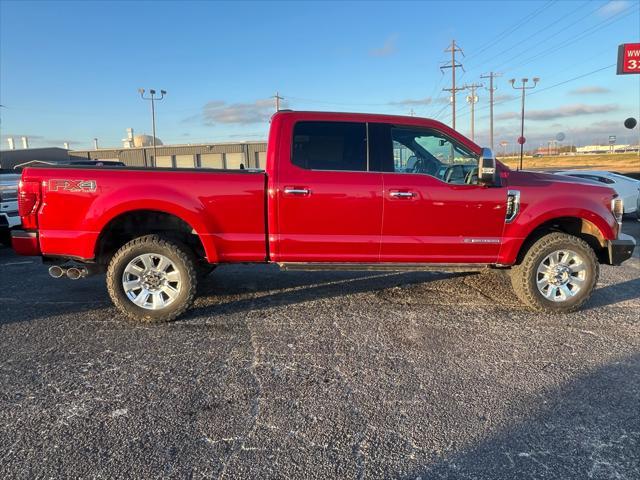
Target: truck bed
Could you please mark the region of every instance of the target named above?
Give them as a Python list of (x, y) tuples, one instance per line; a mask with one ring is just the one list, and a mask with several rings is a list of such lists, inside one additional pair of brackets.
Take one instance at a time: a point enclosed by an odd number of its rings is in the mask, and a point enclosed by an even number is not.
[(265, 193), (266, 173), (258, 171), (195, 169), (162, 169), (136, 168), (53, 167), (49, 168), (25, 168), (22, 180), (40, 182), (42, 199), (37, 215), (38, 221), (39, 248), (44, 256), (62, 255), (82, 259), (94, 259), (101, 230), (122, 214), (133, 211), (153, 211), (173, 215), (185, 221), (201, 239), (208, 262), (258, 262), (266, 260)]

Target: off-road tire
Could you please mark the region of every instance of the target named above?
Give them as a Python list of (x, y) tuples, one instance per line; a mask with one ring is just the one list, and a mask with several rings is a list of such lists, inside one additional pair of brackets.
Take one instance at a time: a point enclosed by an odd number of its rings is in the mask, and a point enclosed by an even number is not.
[[(181, 243), (154, 234), (139, 237), (127, 243), (116, 252), (109, 263), (106, 278), (107, 287), (111, 298), (116, 307), (131, 320), (144, 323), (158, 323), (167, 322), (175, 319), (185, 312), (193, 303), (197, 289), (196, 259), (192, 251)], [(122, 285), (123, 271), (132, 259), (146, 253), (156, 253), (168, 257), (175, 265), (180, 273), (182, 285), (178, 296), (170, 305), (158, 310), (148, 310), (133, 303), (127, 296)]]
[[(542, 311), (552, 313), (568, 313), (578, 310), (591, 296), (598, 280), (599, 272), (599, 264), (594, 251), (584, 240), (571, 235), (559, 232), (555, 232), (543, 236), (530, 246), (521, 263), (513, 267), (510, 273), (512, 285), (516, 296), (527, 306), (537, 311)], [(573, 297), (561, 302), (555, 302), (544, 297), (536, 285), (537, 268), (547, 255), (562, 249), (571, 250), (579, 254), (583, 260), (586, 268), (586, 280), (580, 291)]]

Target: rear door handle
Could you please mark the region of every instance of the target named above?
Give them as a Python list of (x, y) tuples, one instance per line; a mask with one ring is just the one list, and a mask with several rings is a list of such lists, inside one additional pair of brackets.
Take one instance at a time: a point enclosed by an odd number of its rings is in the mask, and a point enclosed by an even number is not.
[(416, 196), (417, 195), (413, 192), (407, 191), (391, 191), (389, 195), (395, 198), (412, 198)]
[(284, 194), (288, 195), (307, 196), (311, 194), (311, 190), (309, 188), (305, 187), (285, 187), (284, 190)]

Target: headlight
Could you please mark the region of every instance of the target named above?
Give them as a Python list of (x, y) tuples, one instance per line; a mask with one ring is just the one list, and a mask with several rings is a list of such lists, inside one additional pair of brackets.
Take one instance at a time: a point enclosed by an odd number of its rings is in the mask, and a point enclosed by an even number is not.
[(613, 198), (611, 201), (611, 210), (618, 224), (622, 224), (622, 219), (624, 212), (624, 203), (622, 198)]

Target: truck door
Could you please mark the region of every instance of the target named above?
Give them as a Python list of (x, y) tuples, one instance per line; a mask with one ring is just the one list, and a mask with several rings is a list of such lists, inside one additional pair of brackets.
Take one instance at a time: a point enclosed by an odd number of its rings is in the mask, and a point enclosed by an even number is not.
[(381, 248), (381, 262), (495, 263), (499, 252), (504, 224), (507, 193), (504, 187), (486, 187), (477, 184), (477, 156), (466, 146), (439, 130), (388, 125), (376, 128), (377, 136), (370, 139), (378, 152), (383, 152), (384, 157), (382, 161), (384, 209)]
[(279, 142), (286, 142), (284, 148), (280, 147), (275, 192), (277, 217), (276, 241), (270, 240), (272, 260), (279, 262), (377, 262), (379, 257), (382, 210), (382, 173), (369, 171), (368, 164), (367, 127), (364, 122), (299, 121), (286, 131), (292, 132), (282, 137)]

